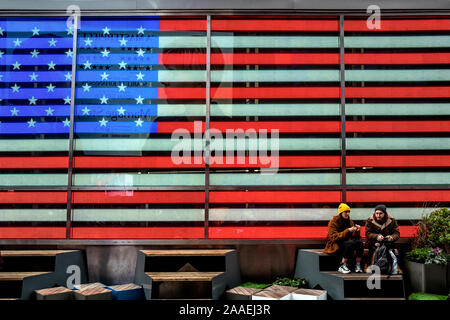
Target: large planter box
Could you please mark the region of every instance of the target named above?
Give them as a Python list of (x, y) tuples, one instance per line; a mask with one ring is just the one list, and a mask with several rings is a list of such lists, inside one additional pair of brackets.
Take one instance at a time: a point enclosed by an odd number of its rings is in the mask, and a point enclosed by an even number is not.
[(232, 289), (226, 291), (225, 295), (227, 300), (252, 300), (252, 295), (256, 294), (256, 293), (261, 291), (263, 289), (258, 289), (239, 286)]
[(273, 285), (269, 287), (252, 295), (252, 300), (291, 300), (291, 293), (299, 288), (295, 287), (294, 287), (275, 285)]
[(433, 264), (424, 264), (413, 262), (407, 260), (405, 261), (406, 277), (409, 282), (412, 292), (428, 293), (439, 294), (448, 294), (449, 291), (448, 266), (446, 267), (441, 265)]
[(295, 291), (291, 293), (291, 300), (327, 300), (327, 291), (323, 290), (307, 289), (303, 289), (303, 288)]

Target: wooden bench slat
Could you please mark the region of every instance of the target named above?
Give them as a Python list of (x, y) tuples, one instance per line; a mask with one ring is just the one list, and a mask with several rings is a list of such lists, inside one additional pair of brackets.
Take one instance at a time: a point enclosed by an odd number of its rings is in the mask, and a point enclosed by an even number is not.
[(56, 254), (76, 251), (78, 250), (2, 250), (0, 253), (2, 257), (21, 257), (40, 256), (56, 256)]
[[(321, 271), (321, 273), (335, 276), (343, 278), (346, 280), (366, 280), (371, 276), (374, 274), (366, 273), (355, 273), (343, 274), (339, 272), (335, 271)], [(402, 280), (403, 276), (400, 274), (398, 275), (380, 275), (380, 280)]]
[(163, 282), (164, 281), (210, 281), (214, 278), (224, 273), (222, 272), (146, 272), (147, 275), (151, 277), (153, 281)]
[(164, 256), (168, 257), (173, 256), (224, 256), (228, 253), (234, 251), (234, 249), (221, 249), (213, 250), (209, 249), (207, 250), (187, 249), (175, 250), (140, 250), (147, 256), (164, 257)]
[(39, 275), (52, 273), (51, 271), (45, 272), (39, 271), (41, 272), (0, 272), (0, 281), (21, 281), (26, 277)]

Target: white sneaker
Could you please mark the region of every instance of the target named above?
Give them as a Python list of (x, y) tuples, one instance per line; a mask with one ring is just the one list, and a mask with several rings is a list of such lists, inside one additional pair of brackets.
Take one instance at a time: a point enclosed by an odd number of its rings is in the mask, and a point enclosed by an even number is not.
[(358, 273), (362, 273), (363, 272), (359, 263), (357, 263), (355, 268), (355, 272)]
[(345, 274), (347, 274), (351, 272), (347, 265), (345, 264), (341, 264), (338, 270), (338, 272)]

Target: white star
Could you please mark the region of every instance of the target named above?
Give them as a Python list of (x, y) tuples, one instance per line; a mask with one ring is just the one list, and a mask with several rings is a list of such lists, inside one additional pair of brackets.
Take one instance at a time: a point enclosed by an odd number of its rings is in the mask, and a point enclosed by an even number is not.
[(16, 84), (12, 87), (10, 88), (14, 91), (12, 92), (19, 92), (19, 90), (21, 87)]
[(85, 44), (85, 46), (92, 46), (92, 41), (94, 40), (91, 40), (88, 36), (88, 38), (84, 40)]
[[(0, 81), (2, 81), (3, 75), (0, 75)], [(0, 99), (0, 101), (1, 101), (1, 100)]]
[(102, 74), (101, 75), (102, 80), (108, 80), (109, 74), (108, 74), (105, 72)]
[(36, 27), (35, 26), (32, 30), (33, 33), (32, 36), (37, 35), (39, 35), (39, 31), (41, 31)]
[(144, 74), (143, 75), (140, 71), (139, 74), (136, 74), (137, 80), (143, 80)]
[(102, 120), (99, 121), (100, 125), (101, 126), (105, 126), (105, 128), (108, 121), (103, 117)]
[(141, 26), (137, 29), (138, 31), (138, 36), (140, 34), (144, 35), (144, 32), (146, 28), (144, 28)]
[(107, 27), (106, 27), (102, 29), (104, 35), (107, 34), (109, 35), (110, 34), (109, 31), (112, 30)]
[(47, 116), (50, 116), (54, 114), (52, 113), (56, 110), (52, 109), (51, 109), (50, 105), (49, 108), (46, 110), (45, 110), (47, 114)]
[(0, 35), (4, 36), (2, 35), (5, 35), (2, 33), (6, 30), (2, 29), (2, 27), (0, 27)]
[(139, 126), (142, 127), (142, 123), (145, 121), (142, 121), (139, 117), (138, 120), (134, 121), (135, 122), (137, 127)]
[(31, 104), (36, 105), (37, 98), (36, 100), (33, 95), (32, 98), (28, 99), (29, 101), (30, 106)]
[(90, 87), (87, 82), (84, 86), (81, 87), (83, 87), (83, 91), (85, 92), (87, 92), (85, 91), (90, 92), (91, 85)]
[(100, 98), (101, 102), (101, 104), (107, 104), (109, 99), (110, 98), (108, 98), (104, 96)]
[(50, 86), (45, 87), (48, 89), (48, 92), (54, 92), (54, 88), (56, 88), (56, 86), (53, 86), (51, 82), (49, 85)]
[(13, 70), (17, 70), (16, 69), (20, 70), (20, 68), (21, 64), (17, 61), (13, 64)]
[(123, 36), (123, 38), (119, 40), (120, 44), (120, 46), (126, 46), (127, 44), (128, 39), (127, 41)]
[(32, 52), (29, 53), (32, 55), (32, 58), (37, 58), (39, 53), (35, 48)]
[(65, 99), (64, 97), (64, 104), (71, 104), (71, 98), (70, 97), (66, 97)]
[(119, 114), (120, 115), (124, 115), (126, 110), (127, 109), (124, 109), (121, 105), (120, 109), (117, 109), (117, 110)]
[(84, 109), (82, 109), (83, 115), (89, 115), (90, 109), (86, 108), (88, 107), (86, 105)]
[(123, 83), (121, 83), (121, 85), (118, 86), (119, 90), (120, 93), (122, 91), (125, 92), (125, 88), (127, 88), (127, 86), (123, 85)]
[(2, 58), (4, 53), (4, 52), (0, 50), (0, 58)]
[(52, 61), (48, 64), (48, 70), (52, 69), (55, 70), (55, 68), (56, 64)]
[(49, 42), (49, 46), (52, 47), (52, 46), (56, 47), (56, 43), (57, 41), (52, 38), (52, 39), (47, 42)]
[(110, 51), (109, 51), (105, 48), (102, 52), (101, 50), (102, 56), (103, 57), (109, 57), (109, 55)]
[(119, 64), (120, 69), (126, 69), (127, 63), (123, 61), (122, 60)]
[(143, 98), (140, 96), (134, 99), (137, 101), (137, 104), (143, 104), (143, 102), (144, 98)]
[(33, 72), (30, 76), (29, 74), (30, 80), (31, 81), (37, 81), (37, 79), (38, 75)]
[(14, 46), (16, 47), (20, 47), (22, 42), (22, 41), (18, 39), (20, 38), (15, 38), (17, 39), (14, 41)]
[(84, 68), (87, 69), (91, 69), (91, 65), (93, 65), (88, 61), (87, 60), (84, 64)]
[(73, 26), (70, 27), (72, 28), (67, 28), (66, 31), (67, 31), (67, 35), (73, 35)]
[(73, 57), (73, 52), (70, 48), (69, 50), (65, 52), (67, 58), (68, 57)]
[(138, 55), (138, 57), (143, 57), (145, 52), (147, 52), (141, 48), (137, 51), (136, 52)]
[(18, 112), (21, 111), (15, 108), (17, 107), (14, 107), (14, 108), (10, 110), (11, 114), (11, 116), (18, 116)]
[(62, 120), (62, 122), (65, 128), (66, 126), (69, 127), (70, 125), (70, 119), (69, 121), (67, 117), (63, 122)]
[(72, 75), (69, 71), (68, 73), (64, 75), (66, 81), (71, 81), (72, 77)]
[(28, 127), (35, 127), (35, 123), (36, 123), (31, 117), (30, 121), (26, 122), (28, 123)]

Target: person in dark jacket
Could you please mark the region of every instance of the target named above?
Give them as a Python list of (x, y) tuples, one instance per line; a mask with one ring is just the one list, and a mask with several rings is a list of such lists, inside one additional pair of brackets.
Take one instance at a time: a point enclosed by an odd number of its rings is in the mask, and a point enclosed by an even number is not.
[(350, 258), (355, 257), (356, 263), (355, 272), (362, 272), (360, 263), (363, 255), (363, 243), (360, 237), (360, 226), (354, 223), (350, 217), (350, 207), (344, 203), (340, 203), (338, 210), (338, 216), (333, 216), (328, 225), (327, 241), (324, 253), (332, 254), (336, 253), (342, 256), (341, 263), (337, 272), (346, 273), (351, 273), (347, 263)]
[(372, 216), (368, 218), (365, 224), (366, 232), (367, 245), (369, 249), (369, 259), (372, 260), (373, 254), (377, 248), (383, 243), (387, 246), (388, 249), (394, 249), (394, 242), (398, 240), (400, 236), (400, 234), (397, 221), (392, 217), (388, 214), (386, 206), (382, 204), (377, 205)]

